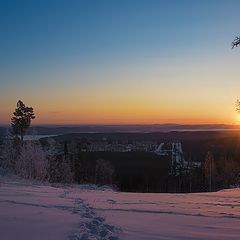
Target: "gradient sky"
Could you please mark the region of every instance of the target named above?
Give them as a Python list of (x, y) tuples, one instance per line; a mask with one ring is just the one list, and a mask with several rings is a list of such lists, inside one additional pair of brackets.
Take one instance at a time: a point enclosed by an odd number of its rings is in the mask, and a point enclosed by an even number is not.
[(240, 32), (240, 1), (224, 0), (188, 1), (120, 0), (82, 1), (67, 0), (25, 1), (0, 0), (0, 124), (8, 124), (18, 99), (33, 107), (36, 115), (35, 124), (55, 124), (135, 123), (235, 123), (239, 121), (234, 104), (240, 96), (240, 49), (231, 49), (231, 42)]

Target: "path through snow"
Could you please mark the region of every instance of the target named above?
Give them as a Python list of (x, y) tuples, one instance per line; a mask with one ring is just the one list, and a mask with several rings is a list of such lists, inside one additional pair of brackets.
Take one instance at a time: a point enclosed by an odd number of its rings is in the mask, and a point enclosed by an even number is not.
[(239, 240), (240, 232), (240, 189), (225, 190), (213, 193), (179, 194), (122, 193), (113, 191), (108, 189), (100, 189), (93, 186), (81, 186), (77, 185), (70, 187), (55, 187), (32, 184), (26, 181), (18, 180), (0, 180), (0, 240), (49, 240), (114, 240), (118, 239), (125, 240)]
[(0, 240), (7, 240), (62, 240), (118, 240), (117, 234), (121, 231), (112, 225), (106, 223), (105, 218), (97, 214), (86, 202), (81, 199), (81, 194), (82, 190), (78, 188), (66, 187), (55, 187), (33, 184), (29, 182), (18, 179), (16, 180), (2, 179), (0, 189)]

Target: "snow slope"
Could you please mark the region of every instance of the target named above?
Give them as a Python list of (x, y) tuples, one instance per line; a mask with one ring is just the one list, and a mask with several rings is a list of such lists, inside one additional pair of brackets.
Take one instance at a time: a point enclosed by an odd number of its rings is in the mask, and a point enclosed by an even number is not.
[(68, 239), (72, 240), (87, 239), (116, 240), (114, 239), (133, 240), (154, 240), (158, 239), (171, 240), (180, 239), (188, 240), (193, 239), (200, 240), (234, 240), (240, 239), (240, 189), (226, 190), (214, 193), (182, 194), (157, 194), (135, 193), (125, 193), (115, 192), (109, 189), (99, 189), (93, 186), (56, 187), (32, 184), (17, 179), (16, 181), (4, 179), (0, 181), (0, 240), (26, 240), (39, 239), (55, 240)]
[[(111, 225), (107, 224), (105, 218), (99, 215), (85, 202), (81, 198), (82, 191), (86, 191), (86, 187), (79, 188), (65, 187), (58, 187), (46, 186), (32, 183), (18, 179), (12, 180), (0, 179), (0, 240), (49, 240), (89, 240), (115, 240), (119, 239), (116, 235), (120, 230)], [(88, 185), (87, 189), (91, 188)]]
[(98, 197), (95, 193), (85, 193), (84, 199), (88, 199), (91, 205), (95, 207), (98, 211), (106, 216), (109, 222), (118, 226), (123, 229), (122, 239), (200, 239), (240, 239), (240, 190), (234, 190), (207, 194), (150, 194), (128, 193), (98, 193)]

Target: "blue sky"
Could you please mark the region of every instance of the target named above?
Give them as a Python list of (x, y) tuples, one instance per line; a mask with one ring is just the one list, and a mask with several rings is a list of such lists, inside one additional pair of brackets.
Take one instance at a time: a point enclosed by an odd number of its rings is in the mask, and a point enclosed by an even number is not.
[(224, 40), (227, 47), (232, 38), (238, 33), (240, 19), (239, 14), (240, 1), (127, 1), (61, 1), (1, 1), (0, 19), (2, 36), (0, 41), (1, 51), (1, 65), (5, 68), (23, 68), (31, 66), (35, 68), (43, 68), (52, 63), (57, 66), (64, 64), (71, 65), (77, 61), (84, 64), (91, 63), (96, 63), (104, 57), (109, 62), (118, 58), (126, 60), (134, 58), (148, 58), (174, 56), (180, 54), (194, 53), (200, 50), (204, 52), (218, 50)]
[[(240, 33), (240, 1), (156, 1), (150, 0), (110, 1), (64, 1), (60, 0), (42, 1), (13, 1), (0, 1), (0, 62), (1, 94), (2, 102), (7, 102), (6, 110), (2, 114), (5, 122), (9, 116), (9, 109), (13, 107), (17, 98), (26, 99), (30, 104), (39, 106), (41, 99), (40, 92), (57, 97), (60, 101), (65, 102), (58, 96), (63, 93), (63, 89), (69, 89), (66, 98), (70, 103), (73, 99), (68, 97), (74, 88), (80, 88), (79, 96), (83, 93), (109, 95), (109, 100), (115, 97), (108, 93), (118, 91), (114, 86), (118, 85), (120, 90), (124, 91), (128, 86), (141, 85), (140, 93), (135, 99), (131, 99), (131, 93), (122, 96), (124, 101), (130, 98), (130, 102), (144, 99), (148, 100), (152, 90), (156, 97), (150, 101), (168, 102), (168, 97), (159, 100), (158, 94), (154, 92), (154, 88), (164, 86), (166, 91), (171, 92), (175, 85), (181, 85), (184, 91), (189, 85), (198, 86), (208, 83), (210, 78), (219, 87), (220, 95), (231, 84), (233, 89), (228, 92), (232, 97), (228, 99), (227, 105), (237, 97), (235, 90), (238, 85), (236, 76), (240, 72), (236, 69), (240, 54), (238, 50), (231, 51), (231, 42), (236, 35)], [(174, 110), (167, 118), (162, 118), (158, 113), (156, 118), (149, 119), (149, 122), (176, 121), (187, 121), (173, 115)], [(90, 113), (88, 118), (75, 120), (81, 122), (87, 122), (98, 117)], [(117, 118), (107, 117), (107, 105), (106, 110), (106, 116), (101, 122), (116, 122)], [(86, 101), (76, 96), (73, 101), (77, 104)], [(45, 110), (42, 107), (41, 112), (49, 114), (57, 104), (53, 104), (52, 109)], [(197, 73), (206, 73), (193, 84)], [(127, 117), (122, 122), (132, 122), (133, 116)], [(229, 79), (217, 77), (229, 74), (233, 75)], [(207, 122), (206, 115), (202, 118), (199, 114), (195, 117)], [(219, 96), (214, 95), (213, 103), (217, 103)], [(215, 73), (224, 66), (224, 72)], [(117, 102), (121, 102), (121, 96), (118, 97)], [(38, 92), (34, 98), (33, 91)], [(102, 98), (98, 96), (95, 103)], [(229, 121), (223, 117), (221, 121)], [(192, 110), (190, 105), (184, 111), (188, 109)]]

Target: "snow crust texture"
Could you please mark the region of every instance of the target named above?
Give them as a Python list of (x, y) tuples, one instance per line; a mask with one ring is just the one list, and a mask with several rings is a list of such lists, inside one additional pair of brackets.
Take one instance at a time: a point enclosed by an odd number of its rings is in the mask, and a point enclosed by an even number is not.
[(105, 218), (97, 215), (95, 211), (87, 204), (81, 199), (79, 198), (75, 200), (76, 209), (80, 209), (80, 214), (82, 221), (79, 226), (79, 231), (69, 237), (69, 240), (116, 240), (120, 239), (115, 235), (116, 232), (120, 232), (120, 229), (118, 229), (112, 225), (106, 224), (105, 222)]
[(93, 185), (76, 186), (64, 186), (56, 185), (52, 186), (29, 182), (18, 179), (0, 179), (0, 240), (103, 240), (239, 240), (240, 232), (240, 189), (232, 189), (211, 193), (179, 194), (130, 193), (116, 192), (107, 187), (99, 188)]
[(88, 203), (81, 199), (81, 192), (91, 189), (96, 192), (97, 187), (89, 186), (83, 186), (83, 188), (75, 187), (77, 188), (55, 185), (54, 187), (30, 183), (29, 181), (0, 179), (0, 239), (3, 240), (59, 240), (118, 240), (118, 235), (121, 231), (119, 228), (107, 223), (105, 217), (97, 214), (94, 210)]

